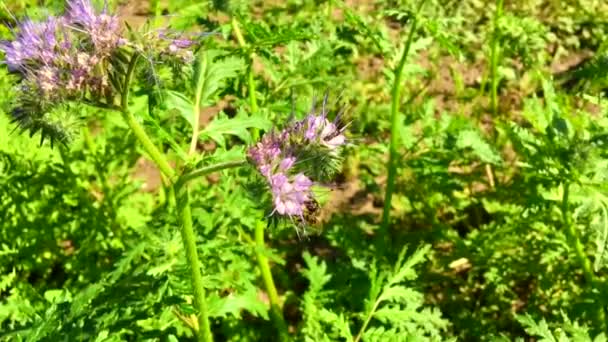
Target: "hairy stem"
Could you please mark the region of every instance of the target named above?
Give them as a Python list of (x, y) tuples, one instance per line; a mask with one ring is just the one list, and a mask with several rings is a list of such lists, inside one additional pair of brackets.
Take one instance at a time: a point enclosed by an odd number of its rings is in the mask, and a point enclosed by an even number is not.
[[(561, 207), (563, 223), (565, 227), (568, 238), (573, 244), (579, 265), (582, 269), (586, 284), (589, 289), (597, 288), (601, 288), (601, 286), (596, 286), (598, 283), (592, 268), (590, 260), (587, 257), (582, 243), (576, 230), (576, 225), (572, 222), (569, 207), (569, 183), (565, 182), (563, 186), (562, 209)], [(605, 312), (603, 302), (599, 302), (598, 305), (595, 318), (598, 325), (602, 331), (606, 331)]]
[(165, 157), (155, 145), (146, 133), (142, 126), (137, 121), (137, 120), (132, 113), (125, 109), (122, 113), (124, 119), (144, 148), (144, 149), (160, 170), (172, 182), (174, 181), (175, 171), (170, 165)]
[(419, 6), (418, 13), (412, 18), (412, 22), (405, 46), (399, 62), (394, 72), (394, 81), (392, 87), (391, 98), (391, 134), (389, 150), (388, 175), (384, 201), (384, 206), (382, 216), (382, 221), (380, 229), (380, 233), (378, 239), (381, 242), (379, 248), (386, 250), (386, 245), (390, 243), (390, 239), (388, 238), (390, 215), (391, 204), (396, 174), (396, 160), (399, 156), (398, 151), (399, 140), (400, 138), (399, 131), (401, 123), (400, 121), (399, 108), (401, 100), (401, 81), (404, 67), (412, 44), (416, 29), (417, 23), (417, 16), (423, 6), (425, 1), (423, 0)]
[[(198, 316), (199, 330), (199, 341), (209, 342), (213, 340), (211, 332), (206, 303), (201, 271), (201, 267), (196, 248), (196, 237), (192, 223), (191, 210), (189, 200), (189, 194), (187, 188), (179, 194), (175, 193), (175, 184), (171, 184), (171, 191), (175, 197), (175, 200), (180, 221), (182, 226), (181, 233), (188, 261), (191, 271), (192, 283), (194, 294), (195, 307), (199, 314)], [(170, 166), (166, 158), (156, 147), (134, 117), (128, 110), (123, 110), (123, 117), (145, 149), (162, 173), (173, 182), (175, 177), (175, 171)]]
[[(251, 113), (253, 114), (258, 111), (258, 107), (256, 98), (255, 83), (253, 67), (254, 52), (250, 51), (248, 58), (248, 97), (249, 95)], [(243, 49), (247, 49), (248, 46), (243, 36), (238, 23), (237, 19), (233, 16), (231, 23), (231, 25), (239, 45)], [(259, 137), (259, 130), (256, 128), (252, 128), (252, 135), (254, 140), (257, 140)]]
[(208, 314), (208, 310), (206, 302), (206, 297), (201, 269), (201, 264), (199, 260), (196, 243), (196, 236), (193, 227), (189, 194), (189, 189), (186, 188), (181, 190), (179, 194), (174, 194), (176, 197), (176, 203), (182, 226), (182, 237), (186, 252), (187, 259), (191, 269), (191, 274), (194, 293), (195, 307), (199, 311), (198, 320), (199, 329), (198, 336), (199, 341), (209, 342), (213, 340)]
[(199, 330), (197, 334), (199, 341), (212, 342), (213, 338), (211, 333), (202, 278), (201, 267), (196, 247), (196, 236), (193, 228), (189, 198), (189, 193), (187, 188), (180, 192), (178, 192), (174, 189), (176, 172), (170, 165), (164, 154), (155, 146), (143, 128), (137, 121), (133, 114), (128, 110), (129, 88), (132, 76), (139, 56), (135, 54), (131, 61), (125, 77), (124, 87), (124, 91), (121, 98), (122, 115), (125, 120), (143, 146), (146, 151), (160, 170), (169, 180), (171, 184), (171, 190), (177, 209), (182, 227), (181, 231), (187, 258), (191, 271), (192, 282), (194, 295), (194, 306), (198, 313), (198, 320)]
[(256, 225), (254, 235), (255, 235), (256, 251), (256, 255), (264, 284), (269, 298), (271, 309), (271, 316), (279, 333), (280, 341), (288, 341), (289, 338), (286, 324), (283, 317), (278, 295), (271, 272), (269, 261), (263, 251), (265, 247), (264, 236), (265, 221), (261, 220)]
[(499, 81), (498, 72), (498, 68), (500, 57), (500, 47), (499, 45), (500, 41), (498, 23), (502, 15), (503, 9), (503, 4), (504, 0), (496, 0), (496, 8), (494, 18), (493, 27), (493, 31), (491, 43), (491, 76), (491, 106), (492, 112), (495, 117), (498, 115), (498, 85)]

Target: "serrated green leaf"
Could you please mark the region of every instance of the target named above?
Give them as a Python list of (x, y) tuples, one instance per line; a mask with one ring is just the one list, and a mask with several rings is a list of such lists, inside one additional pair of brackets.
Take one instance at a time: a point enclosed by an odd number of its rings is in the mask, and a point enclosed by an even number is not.
[(200, 69), (195, 72), (199, 76), (194, 80), (197, 82), (196, 87), (200, 93), (200, 105), (203, 106), (208, 105), (215, 93), (223, 86), (228, 79), (236, 77), (240, 72), (245, 70), (245, 64), (242, 58), (233, 56), (227, 57), (220, 57), (220, 52), (216, 50), (210, 50), (205, 52), (205, 56), (201, 57), (206, 59), (205, 63), (197, 64)]
[(539, 341), (542, 342), (557, 342), (544, 319), (537, 324), (530, 315), (527, 314), (522, 316), (516, 316), (516, 319), (523, 325), (526, 332), (533, 336), (541, 338)]
[(600, 200), (598, 204), (600, 208), (600, 214), (596, 221), (600, 222), (592, 222), (592, 226), (596, 227), (597, 234), (596, 243), (597, 247), (595, 257), (594, 267), (595, 273), (602, 267), (606, 260), (606, 256), (605, 256), (608, 243), (608, 210), (606, 207), (606, 203)]
[(320, 292), (323, 287), (328, 283), (332, 276), (327, 274), (327, 265), (322, 261), (318, 261), (318, 257), (311, 256), (308, 252), (303, 252), (303, 258), (307, 267), (301, 273), (309, 280), (310, 284), (309, 291), (316, 293)]
[(394, 286), (388, 288), (384, 290), (378, 300), (380, 302), (388, 301), (391, 302), (406, 302), (410, 301), (414, 302), (416, 301), (420, 301), (422, 298), (421, 294), (411, 288), (407, 288), (403, 286)]
[(177, 260), (175, 259), (171, 259), (171, 260), (155, 267), (149, 269), (146, 273), (147, 274), (153, 276), (157, 276), (166, 272), (170, 271), (177, 262)]
[(194, 118), (192, 117), (193, 109), (194, 104), (187, 96), (182, 93), (175, 91), (169, 90), (165, 90), (163, 93), (166, 107), (170, 110), (176, 110), (193, 128), (194, 124)]
[(219, 115), (208, 125), (201, 131), (200, 136), (203, 137), (208, 137), (214, 140), (221, 146), (226, 146), (224, 135), (232, 135), (236, 136), (249, 145), (251, 142), (251, 136), (248, 130), (250, 128), (257, 128), (261, 130), (269, 130), (272, 125), (269, 120), (259, 115), (249, 116), (242, 112), (240, 112), (235, 118), (229, 118), (223, 113)]
[(220, 298), (212, 295), (208, 300), (209, 304), (209, 315), (212, 317), (225, 317), (229, 315), (239, 318), (241, 317), (241, 312), (243, 309), (256, 316), (268, 320), (268, 306), (259, 300), (255, 288), (251, 288), (242, 294), (231, 294), (225, 297)]
[(501, 162), (501, 158), (490, 146), (481, 136), (478, 131), (474, 130), (466, 130), (460, 132), (457, 139), (456, 144), (457, 148), (461, 149), (465, 149), (470, 148), (474, 154), (478, 157), (484, 162), (494, 164), (498, 164)]

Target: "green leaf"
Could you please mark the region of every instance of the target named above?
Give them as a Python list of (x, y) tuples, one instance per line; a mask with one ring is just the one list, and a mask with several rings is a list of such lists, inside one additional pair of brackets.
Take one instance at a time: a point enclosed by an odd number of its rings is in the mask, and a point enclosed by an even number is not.
[(196, 121), (194, 115), (198, 115), (198, 107), (206, 106), (212, 103), (216, 94), (226, 83), (228, 79), (236, 77), (239, 73), (245, 69), (245, 63), (241, 58), (232, 56), (228, 57), (221, 56), (219, 50), (206, 50), (197, 56), (194, 66), (194, 74), (192, 80), (192, 87), (195, 93), (193, 101), (186, 95), (180, 92), (169, 90), (163, 91), (165, 104), (169, 110), (175, 110), (193, 127)]
[(309, 291), (315, 293), (319, 293), (322, 289), (329, 281), (331, 279), (331, 275), (327, 274), (327, 265), (322, 261), (318, 262), (318, 257), (313, 257), (307, 252), (303, 252), (303, 258), (306, 264), (307, 268), (302, 271), (303, 275), (308, 279), (310, 283), (310, 287)]
[(251, 136), (248, 130), (250, 128), (257, 128), (261, 130), (268, 130), (272, 127), (272, 123), (267, 119), (259, 115), (249, 116), (243, 112), (239, 112), (237, 116), (233, 118), (228, 118), (223, 112), (219, 115), (199, 133), (201, 137), (207, 137), (212, 139), (222, 146), (226, 146), (224, 135), (232, 135), (236, 136), (249, 145), (251, 142)]
[(516, 316), (516, 318), (524, 327), (525, 331), (529, 334), (533, 336), (540, 337), (539, 342), (557, 342), (544, 319), (537, 324), (530, 315), (527, 314), (523, 316)]
[(268, 320), (268, 306), (258, 299), (256, 289), (252, 287), (245, 292), (240, 294), (229, 294), (228, 296), (220, 298), (216, 296), (210, 296), (209, 300), (209, 315), (212, 317), (225, 317), (229, 315), (239, 318), (241, 317), (241, 311), (246, 310), (255, 316)]
[(50, 303), (56, 303), (60, 302), (69, 301), (71, 300), (71, 296), (70, 293), (65, 290), (61, 289), (51, 289), (53, 290), (48, 290), (44, 292), (44, 298)]
[(172, 259), (155, 267), (149, 269), (146, 273), (147, 274), (153, 276), (157, 276), (167, 272), (173, 269), (173, 266), (177, 263), (177, 259)]
[(407, 288), (403, 286), (396, 286), (385, 289), (379, 298), (378, 301), (400, 302), (415, 301), (417, 302), (422, 300), (423, 298), (421, 294), (410, 288)]
[(461, 149), (465, 149), (469, 148), (473, 150), (471, 151), (484, 162), (494, 164), (499, 164), (501, 161), (501, 157), (490, 146), (481, 136), (478, 131), (474, 130), (466, 130), (460, 132), (457, 139), (456, 144), (457, 148)]
[(10, 287), (11, 286), (12, 286), (17, 277), (16, 278), (17, 275), (15, 269), (13, 268), (12, 272), (5, 275), (0, 276), (0, 291), (4, 291)]
[(405, 254), (407, 250), (407, 247), (404, 247), (400, 253), (397, 262), (396, 261), (394, 272), (390, 279), (388, 283), (389, 286), (408, 280), (416, 279), (416, 273), (413, 267), (425, 260), (426, 256), (430, 249), (430, 246), (426, 245), (416, 250), (405, 262)]
[(595, 273), (599, 270), (606, 261), (606, 247), (608, 244), (608, 211), (606, 207), (606, 203), (600, 200), (598, 202), (602, 214), (595, 218), (598, 222), (592, 222), (592, 226), (596, 228), (597, 233), (596, 244), (597, 248), (595, 258), (594, 267)]
[(194, 120), (192, 116), (194, 104), (192, 102), (187, 96), (182, 93), (175, 91), (170, 90), (166, 90), (164, 93), (164, 98), (165, 104), (169, 110), (174, 110), (178, 112), (186, 121), (190, 123), (191, 127), (195, 126), (194, 125)]
[(205, 54), (200, 56), (201, 61), (196, 63), (194, 80), (196, 92), (200, 94), (200, 106), (208, 105), (212, 98), (221, 87), (225, 86), (227, 79), (236, 77), (240, 72), (245, 70), (245, 63), (241, 58), (233, 56), (227, 57), (221, 57), (219, 51), (215, 50), (207, 50)]
[[(418, 138), (415, 133), (415, 130), (413, 125), (403, 125), (402, 124), (400, 133), (402, 146), (407, 150), (411, 150), (415, 146), (418, 139)], [(402, 117), (402, 114), (398, 114), (401, 115)]]

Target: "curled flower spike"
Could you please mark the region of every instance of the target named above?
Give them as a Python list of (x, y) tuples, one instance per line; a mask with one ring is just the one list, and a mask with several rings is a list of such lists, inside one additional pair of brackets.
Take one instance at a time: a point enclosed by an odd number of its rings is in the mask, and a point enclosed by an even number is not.
[(339, 157), (339, 149), (347, 143), (343, 128), (338, 123), (328, 121), (325, 109), (326, 96), (322, 111), (318, 114), (312, 109), (305, 119), (291, 122), (288, 126), (281, 131), (268, 133), (255, 145), (248, 149), (248, 157), (268, 183), (273, 199), (273, 214), (296, 219), (300, 222), (307, 223), (315, 213), (311, 211), (318, 208), (312, 189), (313, 185), (328, 178), (327, 176), (337, 171), (337, 161)]

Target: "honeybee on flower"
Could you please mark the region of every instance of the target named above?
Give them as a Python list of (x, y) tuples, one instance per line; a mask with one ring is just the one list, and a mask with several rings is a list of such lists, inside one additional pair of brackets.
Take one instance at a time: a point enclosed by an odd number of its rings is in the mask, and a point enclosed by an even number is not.
[(346, 145), (345, 126), (340, 121), (339, 115), (335, 121), (328, 120), (326, 107), (327, 95), (324, 99), (321, 111), (317, 113), (314, 106), (303, 120), (295, 120), (289, 123), (284, 129), (267, 133), (260, 141), (248, 149), (248, 158), (265, 180), (272, 196), (272, 208), (271, 215), (291, 219), (303, 224), (314, 223), (319, 209), (319, 205), (312, 186), (320, 185), (337, 172), (340, 160), (340, 150)]

